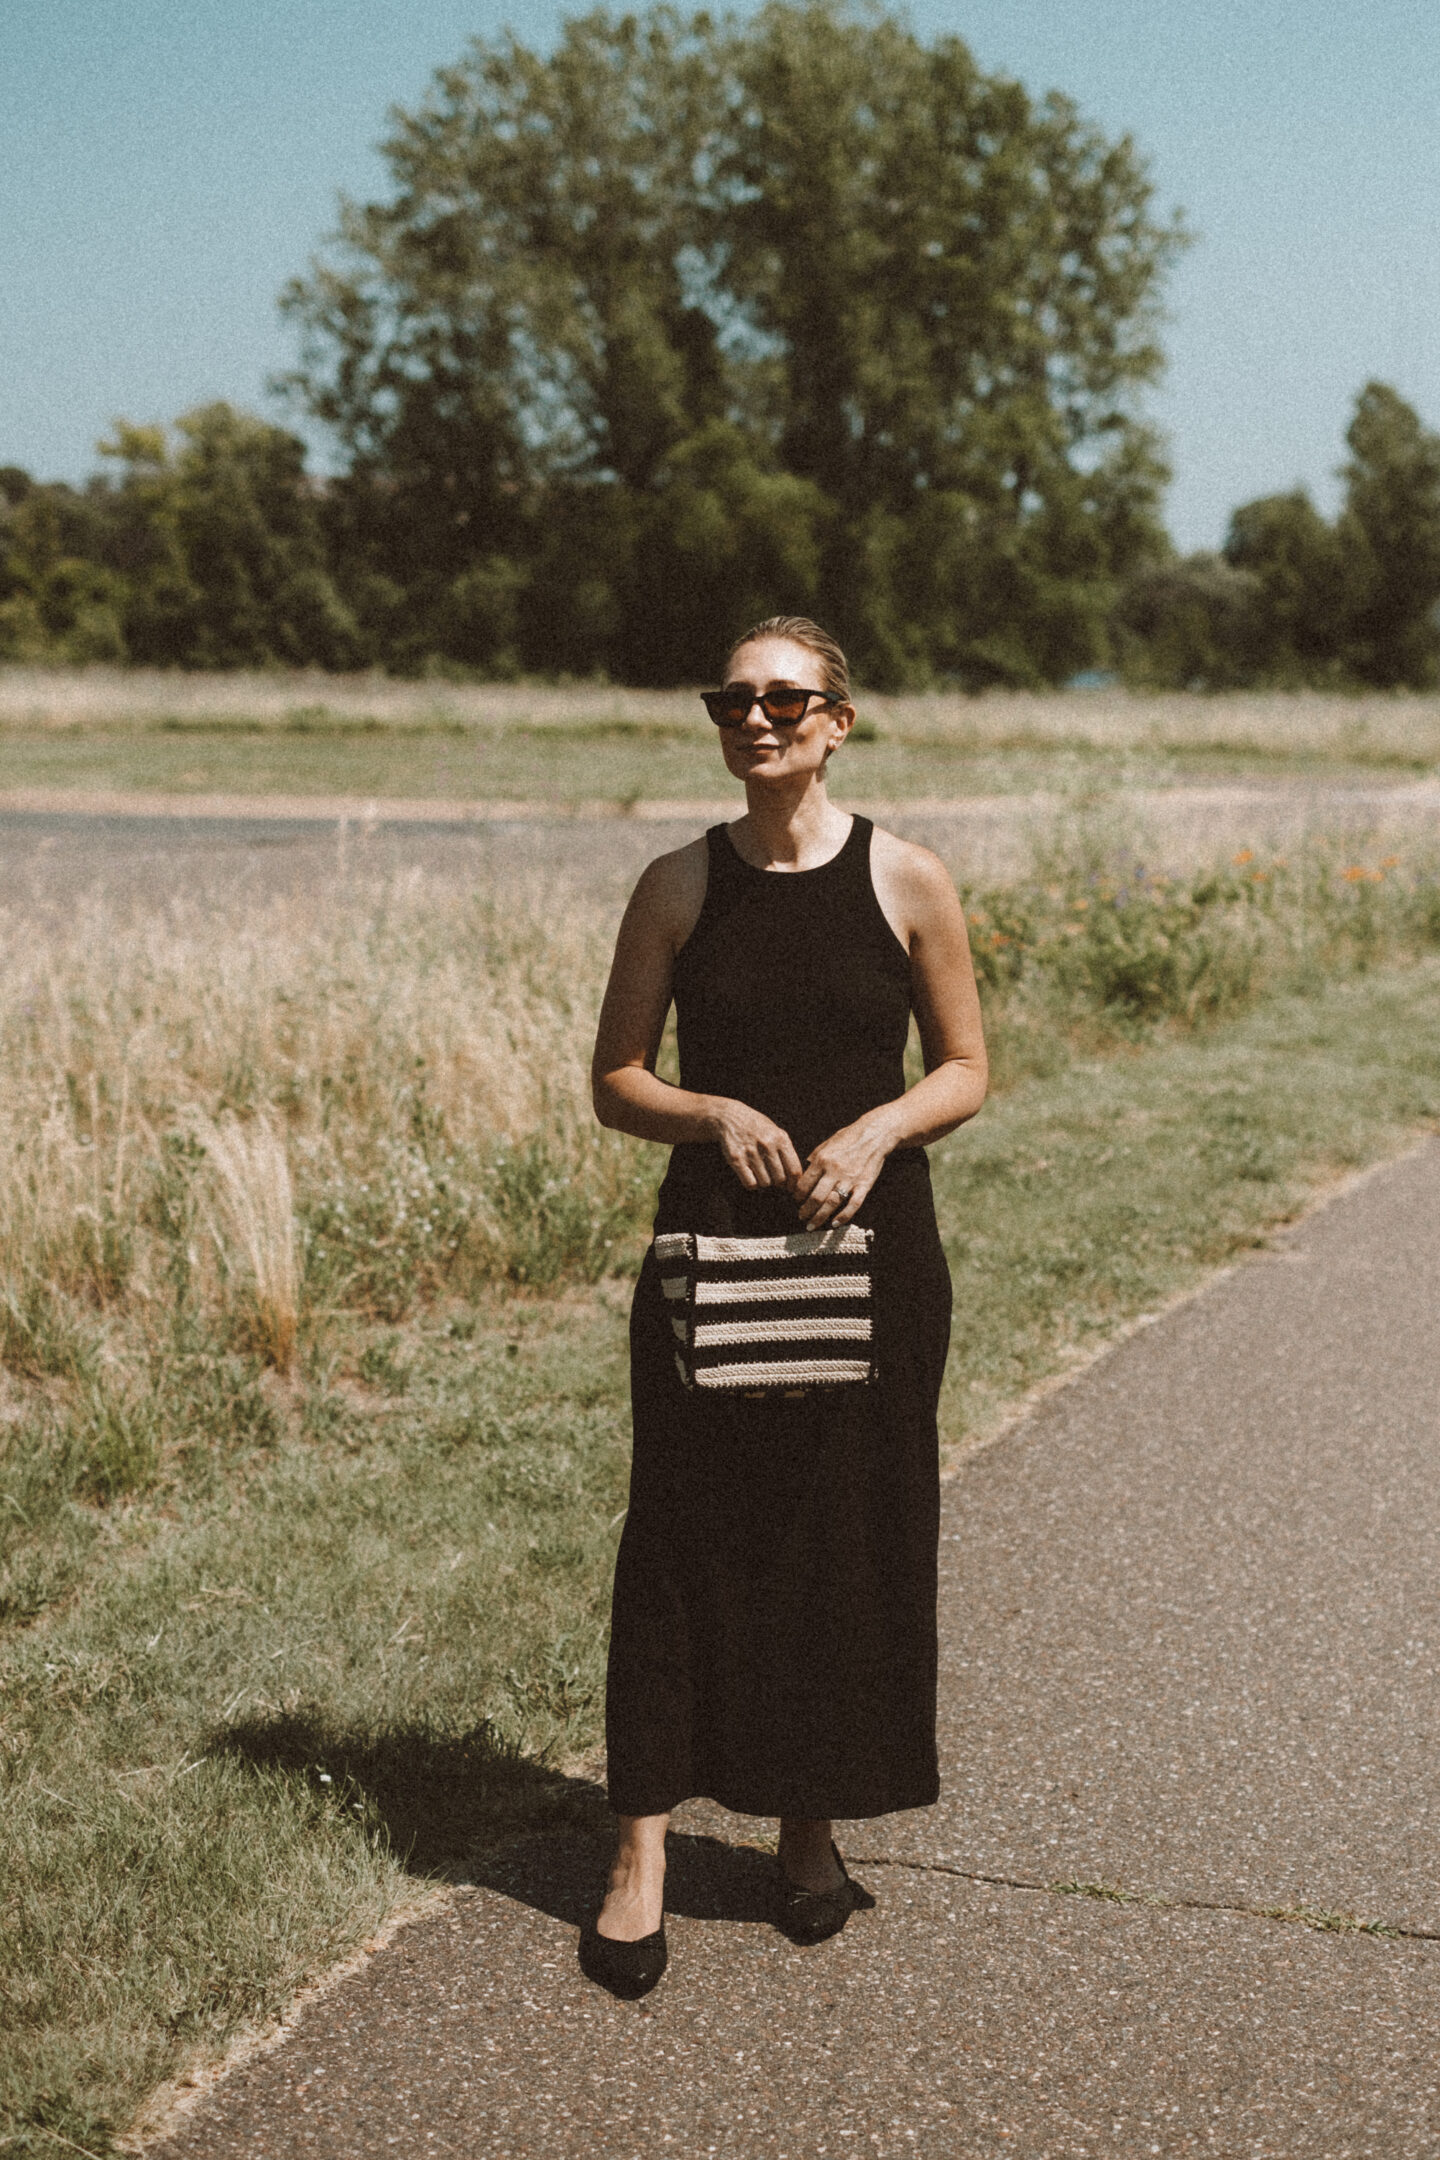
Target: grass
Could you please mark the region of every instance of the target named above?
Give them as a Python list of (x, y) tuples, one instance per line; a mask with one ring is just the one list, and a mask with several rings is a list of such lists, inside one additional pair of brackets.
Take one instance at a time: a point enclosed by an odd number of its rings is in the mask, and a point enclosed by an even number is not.
[[(657, 1165), (654, 1153), (601, 1135), (584, 1114), (583, 1063), (609, 926), (569, 902), (541, 917), (415, 880), (222, 921), (172, 911), (127, 918), (99, 903), (65, 932), (12, 924), (0, 953), (0, 1434), (0, 1831), (7, 1857), (0, 1936), (0, 2135), (14, 2152), (109, 2151), (151, 2089), (278, 2007), (432, 1879), (472, 1869), (515, 1826), (594, 1820), (608, 1574), (624, 1505), (627, 1443), (624, 1307)], [(1389, 1152), (1440, 1111), (1440, 928), (1425, 864), (1233, 863), (1204, 880), (1158, 880), (1082, 833), (1023, 890), (978, 895), (973, 909), (1004, 1088), (977, 1124), (935, 1152), (937, 1198), (955, 1279), (957, 1324), (942, 1425), (952, 1455), (993, 1431), (1025, 1390), (1260, 1239), (1330, 1176)]]
[[(183, 797), (209, 792), (563, 803), (709, 799), (729, 792), (710, 729), (692, 693), (637, 692), (596, 686), (479, 686), (306, 676), (201, 676), (0, 669), (0, 735), (9, 787), (151, 791)], [(1125, 785), (1162, 787), (1223, 779), (1391, 782), (1429, 773), (1440, 761), (1440, 699), (1317, 695), (1144, 696), (1094, 691), (1048, 695), (861, 697), (857, 735), (834, 770), (837, 794), (881, 801)]]

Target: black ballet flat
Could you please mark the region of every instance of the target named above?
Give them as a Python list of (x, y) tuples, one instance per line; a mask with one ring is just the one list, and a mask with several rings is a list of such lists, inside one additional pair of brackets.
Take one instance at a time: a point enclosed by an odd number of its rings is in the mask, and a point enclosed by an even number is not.
[(812, 1892), (792, 1882), (777, 1856), (777, 1903), (776, 1922), (782, 1932), (797, 1945), (812, 1946), (839, 1934), (854, 1911), (874, 1909), (877, 1901), (872, 1894), (850, 1877), (843, 1860), (832, 1840), (832, 1851), (844, 1881), (832, 1892)]
[(637, 1940), (623, 1941), (602, 1936), (593, 1920), (581, 1932), (578, 1950), (580, 1967), (588, 1979), (622, 2000), (636, 2000), (648, 1994), (662, 1978), (669, 1960), (663, 1919), (659, 1929)]

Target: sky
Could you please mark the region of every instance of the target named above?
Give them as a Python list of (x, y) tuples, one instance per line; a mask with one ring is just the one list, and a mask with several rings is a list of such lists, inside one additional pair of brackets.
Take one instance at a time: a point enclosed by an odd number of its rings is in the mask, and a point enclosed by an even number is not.
[[(333, 228), (337, 193), (383, 194), (386, 170), (376, 152), (390, 106), (416, 103), (434, 70), (506, 27), (543, 49), (566, 10), (549, 0), (4, 0), (0, 3), (0, 458), (46, 478), (83, 479), (113, 419), (162, 420), (217, 397), (283, 418), (266, 385), (295, 358), (275, 297)], [(960, 34), (986, 69), (1066, 92), (1109, 134), (1130, 133), (1151, 163), (1159, 207), (1182, 209), (1196, 241), (1168, 283), (1167, 375), (1148, 407), (1167, 437), (1173, 473), (1166, 518), (1181, 549), (1218, 546), (1235, 504), (1302, 483), (1331, 511), (1354, 395), (1372, 377), (1388, 381), (1440, 427), (1440, 9), (1433, 0), (915, 0), (909, 14), (920, 35)]]

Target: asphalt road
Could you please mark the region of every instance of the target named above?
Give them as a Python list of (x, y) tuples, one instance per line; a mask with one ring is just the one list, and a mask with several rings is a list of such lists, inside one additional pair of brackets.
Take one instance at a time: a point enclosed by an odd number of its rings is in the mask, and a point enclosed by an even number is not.
[(1224, 2155), (1226, 2160), (1433, 2160), (1440, 2151), (1440, 1855), (1434, 1794), (1440, 1687), (1440, 1142), (1369, 1178), (1092, 1367), (947, 1487), (942, 1577), (944, 1799), (934, 1811), (845, 1827), (844, 1848), (880, 1903), (819, 1950), (794, 1950), (768, 1925), (760, 1826), (692, 1804), (672, 1839), (670, 1973), (644, 2005), (612, 2003), (577, 1973), (575, 1933), (598, 1886), (605, 1854), (585, 1838), (518, 1844), (303, 2015), (292, 2038), (221, 2083), (162, 2148), (166, 2160), (359, 2160), (398, 2152), (512, 2160), (652, 2160), (661, 2153), (812, 2160), (821, 2155)]
[[(226, 906), (243, 899), (326, 888), (349, 872), (384, 875), (417, 867), (429, 874), (492, 884), (561, 884), (618, 907), (645, 863), (739, 809), (739, 797), (708, 803), (646, 803), (589, 814), (557, 814), (543, 805), (375, 804), (334, 800), (130, 797), (29, 790), (0, 796), (0, 907), (64, 916), (81, 894), (99, 891), (121, 902), (163, 903), (177, 894)], [(1148, 858), (1183, 872), (1244, 845), (1259, 851), (1296, 845), (1309, 831), (1349, 837), (1358, 850), (1432, 842), (1440, 829), (1440, 780), (1361, 787), (1321, 785), (1286, 779), (1264, 784), (1195, 785), (1117, 791), (1106, 814), (1133, 824), (1132, 837)], [(1074, 809), (1076, 798), (1048, 793), (869, 805), (882, 824), (937, 851), (961, 879), (981, 884), (1021, 873), (1038, 842)]]
[(40, 917), (68, 915), (78, 897), (99, 893), (120, 904), (161, 905), (174, 899), (219, 906), (325, 890), (349, 877), (385, 877), (418, 868), (430, 876), (487, 885), (563, 884), (619, 906), (645, 862), (703, 829), (696, 819), (674, 820), (497, 818), (469, 823), (264, 816), (213, 818), (48, 812), (0, 814), (0, 906)]

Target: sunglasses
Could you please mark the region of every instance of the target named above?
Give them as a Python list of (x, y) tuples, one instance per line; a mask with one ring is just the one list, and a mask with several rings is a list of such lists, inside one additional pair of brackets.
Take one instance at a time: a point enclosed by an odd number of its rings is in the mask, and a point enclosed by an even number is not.
[(813, 698), (831, 706), (845, 701), (837, 695), (807, 688), (778, 686), (757, 694), (748, 686), (741, 685), (700, 694), (710, 718), (717, 726), (729, 728), (742, 726), (757, 703), (771, 725), (796, 726), (805, 718)]

